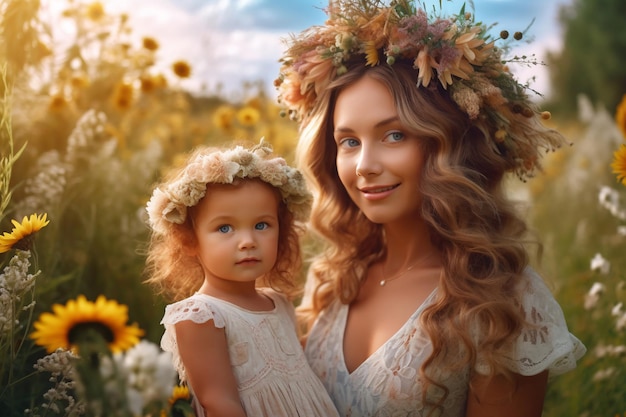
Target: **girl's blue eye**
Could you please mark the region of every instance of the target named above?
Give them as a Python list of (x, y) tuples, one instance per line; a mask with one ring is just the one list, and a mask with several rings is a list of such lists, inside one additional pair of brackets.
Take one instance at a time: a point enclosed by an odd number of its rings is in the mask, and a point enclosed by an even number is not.
[(270, 225), (266, 222), (260, 222), (256, 224), (255, 227), (256, 230), (264, 230), (268, 228), (269, 226)]
[(222, 233), (227, 233), (232, 230), (232, 227), (229, 225), (223, 225), (218, 227), (218, 231)]

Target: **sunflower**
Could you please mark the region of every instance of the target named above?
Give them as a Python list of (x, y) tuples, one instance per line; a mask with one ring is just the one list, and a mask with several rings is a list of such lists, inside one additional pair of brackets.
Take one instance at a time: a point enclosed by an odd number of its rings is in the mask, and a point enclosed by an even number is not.
[(611, 165), (612, 171), (613, 173), (617, 174), (617, 180), (621, 182), (624, 185), (626, 185), (626, 145), (621, 145), (619, 149), (614, 152), (614, 159)]
[(169, 414), (164, 410), (162, 410), (161, 416), (165, 416), (169, 415), (174, 416), (182, 416), (187, 417), (196, 416), (191, 405), (191, 395), (190, 391), (188, 387), (183, 385), (178, 385), (173, 388), (171, 397), (169, 398), (168, 402), (170, 406), (170, 410)]
[(157, 50), (159, 48), (159, 44), (154, 38), (150, 37), (144, 37), (142, 40), (142, 44), (144, 48), (148, 50), (153, 51)]
[(181, 60), (177, 61), (172, 64), (172, 69), (175, 74), (180, 78), (189, 78), (191, 73), (191, 68), (190, 64), (185, 61)]
[(622, 99), (617, 108), (615, 118), (618, 126), (625, 138), (626, 138), (626, 93), (622, 98)]
[(101, 2), (97, 1), (93, 2), (87, 6), (85, 15), (86, 14), (87, 18), (93, 21), (97, 21), (103, 18), (105, 14), (104, 6), (103, 6)]
[(220, 105), (215, 111), (212, 117), (213, 124), (220, 129), (224, 130), (228, 130), (232, 128), (236, 112), (234, 108), (228, 105)]
[(5, 232), (0, 238), (0, 253), (4, 253), (15, 247), (16, 249), (27, 250), (31, 248), (34, 234), (46, 226), (49, 222), (47, 219), (47, 212), (41, 215), (33, 214), (29, 217), (25, 216), (20, 224), (15, 220), (11, 220), (14, 227), (11, 233)]
[(66, 99), (61, 95), (57, 94), (51, 97), (48, 105), (48, 109), (53, 112), (57, 112), (63, 110), (68, 104)]
[(157, 85), (153, 76), (149, 75), (143, 75), (139, 78), (140, 84), (140, 88), (143, 93), (150, 93), (154, 91), (156, 89)]
[(116, 86), (112, 96), (111, 97), (111, 102), (118, 110), (122, 111), (130, 108), (133, 102), (134, 94), (134, 90), (132, 85), (128, 82), (121, 82)]
[(252, 127), (257, 124), (260, 119), (260, 112), (255, 108), (248, 106), (241, 108), (237, 113), (237, 119), (240, 124), (247, 127)]
[(128, 319), (128, 306), (118, 304), (115, 300), (108, 300), (101, 295), (93, 302), (87, 301), (84, 295), (80, 295), (77, 299), (68, 301), (66, 305), (54, 304), (52, 308), (54, 313), (42, 313), (38, 321), (34, 323), (35, 331), (29, 336), (39, 345), (45, 347), (49, 353), (61, 348), (78, 352), (78, 342), (83, 334), (91, 330), (99, 333), (106, 342), (111, 352), (118, 353), (126, 350), (138, 343), (143, 331), (134, 324), (130, 326), (125, 326)]
[(180, 400), (189, 401), (190, 399), (190, 392), (188, 387), (184, 385), (178, 385), (173, 388), (171, 397), (170, 397), (168, 401), (171, 406), (173, 406), (176, 402)]

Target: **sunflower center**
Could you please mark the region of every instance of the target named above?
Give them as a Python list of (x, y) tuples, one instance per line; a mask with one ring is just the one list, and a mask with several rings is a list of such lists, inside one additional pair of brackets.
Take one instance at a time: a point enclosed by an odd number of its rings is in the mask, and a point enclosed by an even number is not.
[(93, 341), (94, 338), (98, 337), (103, 339), (107, 344), (111, 343), (115, 340), (115, 336), (112, 330), (101, 322), (97, 321), (88, 321), (79, 323), (73, 326), (68, 333), (68, 341), (73, 345), (88, 341)]
[(20, 250), (27, 251), (31, 249), (33, 245), (34, 241), (34, 236), (35, 235), (31, 234), (24, 237), (14, 244), (14, 248)]

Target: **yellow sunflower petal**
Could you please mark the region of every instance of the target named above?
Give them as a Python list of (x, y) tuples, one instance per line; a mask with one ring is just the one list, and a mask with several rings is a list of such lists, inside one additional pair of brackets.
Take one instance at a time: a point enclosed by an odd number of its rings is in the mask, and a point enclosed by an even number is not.
[(614, 159), (611, 165), (612, 171), (613, 173), (617, 174), (617, 180), (621, 182), (624, 185), (626, 185), (626, 145), (621, 145), (619, 149), (614, 152)]
[(366, 65), (371, 67), (378, 65), (379, 61), (379, 57), (378, 52), (376, 45), (374, 41), (367, 41), (364, 46), (364, 50), (366, 57)]
[(34, 326), (35, 331), (29, 336), (39, 345), (45, 347), (48, 352), (52, 352), (59, 348), (78, 350), (72, 332), (77, 330), (76, 325), (88, 326), (92, 325), (100, 332), (104, 331), (103, 336), (107, 343), (110, 350), (114, 353), (122, 352), (137, 344), (144, 333), (136, 324), (125, 326), (128, 319), (128, 307), (120, 304), (113, 300), (108, 300), (102, 295), (98, 297), (95, 302), (88, 301), (84, 295), (80, 295), (74, 300), (70, 300), (64, 305), (56, 304), (52, 306), (53, 313), (42, 313)]
[(622, 99), (617, 108), (615, 118), (618, 126), (625, 138), (626, 138), (626, 93), (622, 98)]
[(178, 385), (173, 388), (171, 397), (170, 397), (169, 401), (168, 401), (170, 405), (174, 405), (175, 402), (179, 400), (189, 400), (190, 398), (190, 392), (188, 387), (183, 385)]
[[(47, 212), (42, 215), (33, 214), (29, 216), (24, 216), (21, 222), (13, 219), (11, 221), (14, 227), (10, 233), (4, 232), (2, 236), (0, 236), (0, 253), (6, 252), (17, 245), (19, 247), (20, 242), (26, 238), (36, 233), (48, 224), (49, 224), (49, 220), (47, 220)], [(27, 244), (25, 249), (29, 249), (29, 244)]]

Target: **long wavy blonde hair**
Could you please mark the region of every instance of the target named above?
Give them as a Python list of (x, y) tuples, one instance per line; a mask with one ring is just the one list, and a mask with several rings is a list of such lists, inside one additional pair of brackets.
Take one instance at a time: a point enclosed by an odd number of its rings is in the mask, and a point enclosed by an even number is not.
[[(189, 208), (189, 213), (182, 224), (171, 223), (167, 233), (152, 233), (148, 244), (145, 274), (147, 278), (145, 282), (153, 286), (156, 293), (172, 301), (177, 301), (190, 296), (201, 286), (204, 279), (204, 272), (196, 256), (191, 254), (190, 248), (197, 246), (197, 239), (193, 227), (197, 204)], [(275, 192), (278, 203), (279, 236), (278, 243), (278, 256), (274, 267), (258, 281), (259, 285), (268, 286), (292, 299), (298, 297), (301, 293), (299, 277), (302, 260), (300, 240), (305, 231), (304, 225), (296, 220), (277, 188), (268, 183), (255, 178), (236, 178), (232, 184), (233, 188), (245, 181), (258, 181), (272, 188)], [(168, 185), (176, 182), (180, 177), (187, 164), (173, 170), (167, 174), (157, 188), (166, 189)], [(202, 147), (191, 153), (187, 161), (194, 161), (198, 155), (222, 150), (218, 148)], [(211, 187), (210, 182), (206, 187)]]
[[(382, 226), (369, 221), (351, 200), (339, 179), (336, 166), (336, 150), (332, 124), (335, 100), (341, 91), (366, 75), (384, 84), (391, 93), (402, 124), (420, 139), (424, 157), (420, 188), (422, 199), (421, 215), (428, 226), (433, 244), (442, 255), (443, 267), (435, 302), (424, 310), (420, 318), (422, 327), (432, 342), (433, 352), (420, 368), (420, 375), (426, 382), (422, 393), (425, 401), (441, 408), (448, 392), (446, 387), (433, 378), (429, 370), (442, 369), (452, 370), (474, 365), (479, 351), (494, 374), (510, 375), (503, 363), (503, 354), (526, 321), (521, 308), (510, 300), (515, 297), (515, 287), (529, 262), (527, 247), (528, 228), (504, 193), (503, 180), (512, 167), (494, 150), (491, 137), (472, 124), (467, 115), (461, 112), (443, 88), (415, 88), (415, 70), (408, 64), (396, 63), (393, 67), (384, 65), (369, 67), (358, 64), (336, 79), (320, 96), (312, 112), (303, 120), (296, 160), (315, 193), (311, 219), (311, 228), (325, 242), (324, 251), (313, 259), (308, 275), (317, 283), (311, 303), (299, 309), (300, 317), (309, 328), (320, 312), (336, 299), (345, 304), (351, 303), (358, 293), (362, 278), (369, 265), (384, 256), (385, 238)], [(426, 394), (430, 388), (440, 392), (433, 404)], [(529, 134), (538, 134), (543, 127), (528, 124)], [(478, 326), (481, 340), (476, 341), (469, 332)], [(514, 123), (528, 123), (528, 119), (521, 116)], [(445, 359), (461, 352), (460, 358)]]

